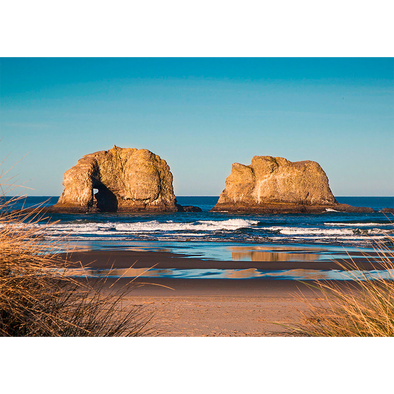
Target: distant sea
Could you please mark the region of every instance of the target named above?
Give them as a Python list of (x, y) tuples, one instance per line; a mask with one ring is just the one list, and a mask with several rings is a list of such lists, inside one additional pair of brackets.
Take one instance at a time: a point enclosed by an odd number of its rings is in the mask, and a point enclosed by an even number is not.
[[(393, 235), (393, 215), (379, 212), (382, 208), (394, 208), (394, 197), (337, 197), (338, 202), (358, 206), (372, 207), (377, 213), (353, 213), (327, 212), (320, 214), (240, 214), (209, 212), (219, 198), (215, 196), (181, 196), (176, 199), (182, 205), (193, 205), (201, 208), (203, 212), (153, 214), (149, 213), (127, 214), (108, 213), (96, 214), (50, 214), (51, 221), (59, 221), (47, 230), (47, 238), (56, 238), (65, 234), (71, 242), (93, 249), (126, 248), (141, 244), (148, 248), (167, 247), (172, 250), (196, 248), (197, 244), (232, 243), (238, 244), (313, 245), (324, 245), (356, 247), (367, 247), (371, 237), (384, 240), (387, 235)], [(16, 203), (13, 208), (30, 207), (38, 205), (46, 206), (55, 204), (59, 197), (28, 197)], [(44, 225), (42, 221), (38, 226)]]
[[(358, 206), (371, 207), (377, 211), (373, 213), (348, 213), (329, 211), (319, 214), (238, 214), (214, 212), (208, 212), (217, 203), (218, 197), (206, 196), (181, 196), (176, 199), (182, 205), (193, 205), (201, 208), (203, 212), (152, 213), (48, 214), (45, 219), (33, 225), (42, 228), (44, 238), (55, 241), (67, 239), (67, 243), (61, 242), (63, 252), (68, 249), (89, 250), (117, 250), (166, 251), (207, 260), (240, 261), (331, 261), (351, 257), (359, 257), (360, 252), (368, 254), (373, 252), (372, 239), (393, 247), (390, 237), (394, 236), (394, 215), (380, 212), (383, 208), (394, 208), (394, 197), (337, 197), (338, 202)], [(297, 268), (296, 263), (293, 270), (263, 271), (259, 269), (250, 270), (244, 269), (234, 275), (234, 270), (200, 270), (196, 269), (184, 270), (150, 270), (145, 275), (165, 276), (177, 278), (260, 278), (298, 280), (330, 278), (343, 280), (343, 275), (337, 270), (307, 272)], [(39, 205), (48, 206), (57, 203), (58, 197), (28, 197), (15, 203), (12, 209), (28, 208)], [(43, 231), (48, 221), (55, 222)]]

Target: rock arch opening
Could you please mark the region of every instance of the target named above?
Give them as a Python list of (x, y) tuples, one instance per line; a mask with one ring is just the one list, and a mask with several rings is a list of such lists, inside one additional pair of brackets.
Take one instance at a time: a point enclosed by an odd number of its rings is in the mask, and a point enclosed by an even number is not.
[(115, 194), (104, 185), (100, 184), (101, 185), (95, 185), (92, 190), (93, 194), (93, 203), (97, 208), (98, 212), (117, 212), (118, 208), (118, 200)]

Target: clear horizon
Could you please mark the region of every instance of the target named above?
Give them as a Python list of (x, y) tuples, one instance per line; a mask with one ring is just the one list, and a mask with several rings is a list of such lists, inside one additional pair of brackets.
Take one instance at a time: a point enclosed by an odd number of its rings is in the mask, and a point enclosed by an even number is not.
[[(351, 196), (347, 195), (347, 196), (338, 195), (334, 195), (335, 198), (345, 198), (349, 197), (362, 198), (394, 198), (394, 196)], [(191, 197), (195, 198), (202, 197), (212, 197), (219, 198), (221, 194), (215, 195), (217, 196), (209, 195), (202, 196), (194, 195), (182, 195), (176, 194), (175, 197)], [(36, 195), (30, 194), (26, 196), (29, 197), (43, 197), (59, 198), (61, 194), (57, 195), (45, 195), (47, 194), (40, 195)], [(7, 195), (8, 198), (21, 196), (22, 197), (26, 195), (26, 193), (18, 193), (20, 194), (11, 195), (11, 194)]]
[(18, 182), (35, 190), (21, 191), (31, 196), (57, 196), (61, 194), (64, 173), (84, 155), (116, 146), (148, 149), (168, 162), (174, 177), (174, 189), (177, 196), (219, 196), (225, 186), (225, 180), (230, 173), (233, 162), (249, 165), (253, 156), (264, 155), (284, 157), (291, 161), (310, 160), (317, 161), (326, 173), (334, 196), (394, 196), (394, 58), (1, 58), (1, 160), (10, 155), (2, 167), (3, 172), (22, 159), (9, 173)]

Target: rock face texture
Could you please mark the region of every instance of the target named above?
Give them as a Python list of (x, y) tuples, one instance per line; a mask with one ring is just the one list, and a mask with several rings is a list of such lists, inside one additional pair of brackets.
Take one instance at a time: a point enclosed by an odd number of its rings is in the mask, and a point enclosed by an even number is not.
[(318, 163), (311, 161), (290, 162), (286, 158), (266, 156), (254, 156), (250, 165), (233, 164), (231, 173), (226, 180), (226, 186), (212, 211), (278, 213), (305, 212), (314, 213), (323, 212), (329, 209), (341, 211), (374, 211), (369, 208), (360, 208), (338, 203), (331, 192), (328, 179), (325, 173)]
[(157, 155), (145, 149), (123, 148), (114, 146), (111, 150), (97, 152), (83, 156), (78, 163), (64, 174), (64, 190), (57, 203), (53, 207), (52, 211), (77, 212), (131, 212), (144, 211), (167, 212), (178, 211), (176, 200), (173, 190), (173, 177), (168, 164)]

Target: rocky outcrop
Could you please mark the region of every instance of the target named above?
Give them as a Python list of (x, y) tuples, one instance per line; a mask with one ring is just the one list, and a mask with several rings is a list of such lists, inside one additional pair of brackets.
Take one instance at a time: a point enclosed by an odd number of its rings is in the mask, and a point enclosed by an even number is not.
[(271, 213), (317, 213), (331, 210), (351, 212), (374, 212), (371, 208), (352, 207), (348, 205), (338, 203), (331, 192), (328, 179), (325, 173), (318, 163), (311, 161), (290, 162), (286, 158), (266, 156), (254, 156), (250, 165), (233, 164), (231, 173), (226, 180), (226, 186), (212, 211)]
[(165, 160), (146, 149), (124, 148), (114, 146), (111, 150), (97, 152), (83, 156), (78, 163), (64, 174), (64, 190), (58, 201), (49, 211), (62, 212), (136, 212), (140, 211), (159, 212), (173, 212), (178, 211), (176, 200), (173, 190), (173, 176)]
[(202, 209), (198, 207), (194, 206), (182, 206), (178, 204), (177, 203), (178, 212), (202, 212)]

